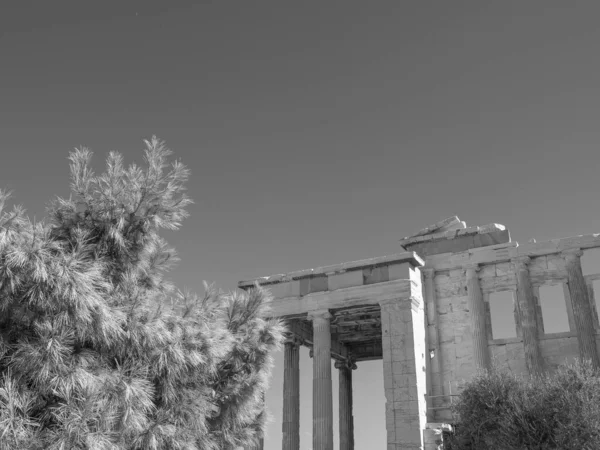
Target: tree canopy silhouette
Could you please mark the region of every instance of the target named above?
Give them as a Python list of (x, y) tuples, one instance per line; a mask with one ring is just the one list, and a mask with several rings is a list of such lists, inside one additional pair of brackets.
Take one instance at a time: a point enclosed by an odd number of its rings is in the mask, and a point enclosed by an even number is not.
[(248, 292), (236, 291), (225, 293), (206, 284), (203, 296), (177, 290), (164, 276), (177, 260), (175, 252), (159, 234), (160, 229), (178, 230), (191, 202), (184, 192), (189, 170), (179, 162), (167, 162), (171, 152), (155, 137), (145, 143), (145, 167), (124, 167), (121, 154), (110, 152), (105, 173), (96, 176), (90, 168), (91, 152), (81, 148), (69, 154), (72, 196), (68, 199), (57, 198), (49, 205), (47, 221), (34, 224), (20, 207), (7, 208), (8, 193), (0, 190), (0, 449), (179, 449), (220, 450), (252, 445), (265, 424), (264, 394), (269, 380), (272, 353), (280, 347), (284, 330), (280, 321), (261, 318), (268, 293), (257, 286)]

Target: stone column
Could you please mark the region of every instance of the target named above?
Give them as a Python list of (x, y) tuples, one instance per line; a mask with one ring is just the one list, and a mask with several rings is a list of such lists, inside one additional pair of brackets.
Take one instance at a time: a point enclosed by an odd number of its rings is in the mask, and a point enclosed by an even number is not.
[(536, 313), (536, 305), (531, 284), (528, 266), (530, 258), (526, 256), (523, 256), (512, 259), (515, 270), (517, 281), (517, 301), (525, 354), (526, 364), (530, 375), (539, 375), (543, 373), (544, 369), (544, 365), (539, 343), (539, 338)]
[(386, 405), (387, 450), (421, 450), (423, 446), (423, 430), (427, 422), (425, 356), (427, 350), (425, 344), (425, 315), (420, 285), (416, 289), (409, 288), (409, 297), (381, 301), (382, 346), (383, 356), (384, 382)]
[(479, 266), (476, 264), (465, 267), (466, 275), (466, 282), (473, 340), (474, 361), (476, 369), (481, 370), (485, 370), (490, 369), (490, 360), (486, 327), (486, 322), (485, 307), (483, 297), (480, 286), (478, 274)]
[(333, 450), (333, 417), (331, 367), (331, 342), (330, 323), (331, 315), (328, 310), (309, 312), (309, 317), (313, 323), (313, 450)]
[[(425, 357), (427, 364), (427, 417), (428, 422), (435, 422), (435, 417), (434, 403), (432, 396), (442, 394), (439, 390), (443, 385), (440, 363), (441, 354), (440, 349), (438, 327), (437, 306), (435, 288), (434, 282), (435, 270), (429, 266), (421, 269), (425, 279), (424, 291), (427, 315), (427, 321), (426, 325), (428, 341), (428, 347)], [(433, 382), (433, 373), (438, 375), (437, 385)], [(433, 352), (433, 358), (431, 357), (430, 352)]]
[(298, 338), (292, 336), (285, 341), (284, 348), (284, 371), (283, 394), (282, 438), (282, 450), (300, 450), (300, 436), (299, 432), (300, 420), (300, 412), (299, 403), (300, 399), (299, 378), (299, 350), (300, 342)]
[(580, 258), (583, 252), (579, 249), (574, 249), (563, 251), (562, 255), (566, 263), (566, 269), (569, 289), (573, 310), (573, 314), (578, 336), (580, 358), (591, 360), (592, 365), (596, 368), (600, 368), (600, 359), (597, 351), (593, 318), (593, 312), (590, 298), (583, 274), (581, 266)]
[(353, 413), (352, 378), (352, 371), (358, 367), (351, 359), (347, 361), (336, 361), (335, 366), (338, 370), (339, 380), (339, 446), (340, 450), (354, 450), (354, 436)]

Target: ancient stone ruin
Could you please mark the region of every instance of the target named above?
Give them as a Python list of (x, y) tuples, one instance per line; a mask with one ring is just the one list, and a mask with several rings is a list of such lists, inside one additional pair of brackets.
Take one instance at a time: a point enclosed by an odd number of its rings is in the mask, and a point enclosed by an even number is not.
[[(333, 450), (333, 419), (331, 358), (339, 375), (340, 450), (353, 450), (352, 373), (365, 360), (382, 359), (386, 405), (387, 450), (435, 449), (442, 429), (453, 421), (449, 408), (462, 380), (469, 379), (476, 371), (496, 365), (521, 374), (535, 374), (553, 370), (558, 365), (573, 357), (589, 358), (596, 367), (600, 366), (597, 340), (600, 333), (594, 287), (600, 292), (600, 266), (584, 274), (581, 259), (599, 251), (600, 235), (596, 234), (522, 245), (511, 241), (509, 231), (502, 225), (494, 224), (470, 228), (457, 217), (451, 217), (400, 241), (401, 253), (239, 282), (239, 287), (246, 290), (256, 282), (270, 290), (274, 296), (269, 315), (287, 319), (289, 333), (284, 352), (283, 450), (299, 450), (299, 345), (309, 346), (313, 360), (313, 450)], [(496, 324), (501, 311), (510, 323), (502, 329)]]

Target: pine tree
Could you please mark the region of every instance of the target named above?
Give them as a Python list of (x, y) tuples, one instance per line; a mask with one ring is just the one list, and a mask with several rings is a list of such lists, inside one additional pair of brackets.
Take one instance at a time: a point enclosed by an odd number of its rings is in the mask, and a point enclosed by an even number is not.
[(268, 383), (272, 355), (281, 345), (284, 329), (279, 321), (261, 318), (269, 294), (258, 286), (248, 292), (236, 291), (225, 293), (206, 284), (203, 297), (176, 289), (164, 276), (177, 260), (175, 252), (159, 234), (160, 229), (178, 230), (191, 202), (184, 192), (189, 170), (179, 162), (167, 163), (171, 152), (155, 137), (145, 143), (145, 168), (132, 165), (125, 169), (121, 155), (113, 151), (108, 155), (106, 172), (97, 177), (90, 168), (91, 152), (81, 148), (70, 154), (72, 196), (68, 199), (57, 198), (49, 205), (47, 221), (33, 224), (21, 207), (6, 208), (9, 193), (0, 192), (0, 449), (173, 449), (226, 450), (253, 445), (264, 426), (265, 412), (262, 399)]

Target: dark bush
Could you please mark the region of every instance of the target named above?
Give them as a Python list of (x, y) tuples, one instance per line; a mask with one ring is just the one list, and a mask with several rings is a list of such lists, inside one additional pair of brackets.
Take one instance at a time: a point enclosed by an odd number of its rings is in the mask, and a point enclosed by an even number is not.
[(454, 434), (448, 445), (454, 450), (535, 450), (550, 449), (573, 450), (600, 449), (600, 371), (593, 369), (590, 363), (577, 361), (572, 364), (561, 366), (553, 373), (531, 379), (517, 376), (505, 371), (497, 370), (481, 373), (472, 380), (466, 383), (453, 409), (456, 418)]

